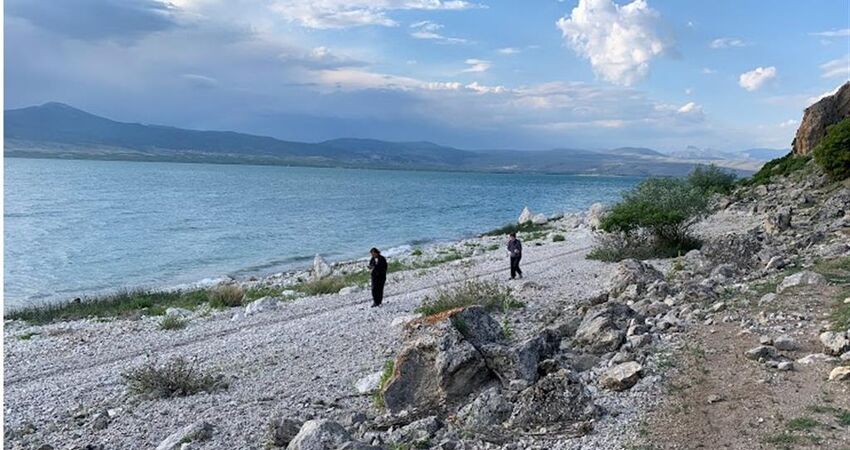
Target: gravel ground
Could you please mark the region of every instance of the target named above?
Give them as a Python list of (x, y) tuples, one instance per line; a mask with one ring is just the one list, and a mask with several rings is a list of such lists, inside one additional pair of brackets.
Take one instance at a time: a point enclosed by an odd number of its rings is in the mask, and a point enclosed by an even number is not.
[[(427, 269), (390, 274), (384, 307), (371, 309), (368, 292), (303, 298), (283, 304), (280, 308), (232, 321), (233, 310), (193, 319), (185, 330), (159, 331), (158, 317), (104, 322), (79, 321), (32, 327), (15, 321), (5, 325), (5, 401), (6, 448), (27, 447), (49, 444), (61, 449), (76, 445), (105, 444), (107, 448), (153, 448), (170, 433), (194, 420), (204, 419), (216, 426), (216, 434), (202, 449), (263, 448), (266, 423), (275, 415), (337, 417), (348, 411), (369, 408), (370, 398), (357, 396), (352, 384), (359, 378), (379, 370), (399, 347), (399, 327), (392, 320), (411, 314), (425, 296), (446, 285), (474, 277), (491, 278), (519, 287), (517, 296), (529, 304), (522, 314), (531, 316), (553, 304), (572, 302), (600, 286), (614, 266), (584, 259), (593, 237), (581, 228), (567, 233), (565, 242), (526, 243), (523, 264), (529, 282), (508, 282), (507, 260), (501, 249)], [(125, 370), (143, 363), (148, 358), (164, 361), (177, 356), (192, 358), (201, 367), (223, 375), (230, 380), (229, 389), (181, 398), (149, 400), (128, 395), (120, 374)], [(116, 415), (105, 429), (96, 430), (92, 418), (105, 409)], [(537, 328), (537, 324), (517, 324), (517, 335), (525, 335)]]

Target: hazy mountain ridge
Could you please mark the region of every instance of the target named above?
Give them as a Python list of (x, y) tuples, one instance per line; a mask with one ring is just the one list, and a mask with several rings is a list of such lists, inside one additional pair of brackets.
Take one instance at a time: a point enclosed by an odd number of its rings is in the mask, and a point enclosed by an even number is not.
[(620, 175), (679, 175), (687, 173), (696, 164), (710, 162), (744, 172), (755, 170), (761, 165), (755, 157), (733, 159), (734, 155), (721, 155), (688, 149), (682, 153), (665, 154), (648, 148), (625, 147), (607, 150), (559, 149), (536, 151), (498, 150), (464, 150), (427, 142), (390, 142), (373, 139), (343, 138), (314, 143), (297, 142), (229, 131), (208, 131), (184, 129), (166, 126), (113, 121), (60, 103), (47, 103), (43, 105), (5, 111), (5, 156), (89, 159), (109, 159), (126, 160), (326, 166), (395, 169), (501, 171)]

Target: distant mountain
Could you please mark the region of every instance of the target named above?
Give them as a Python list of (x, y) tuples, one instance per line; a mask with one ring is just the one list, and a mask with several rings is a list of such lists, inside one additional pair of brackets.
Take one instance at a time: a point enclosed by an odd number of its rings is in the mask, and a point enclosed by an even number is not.
[(756, 148), (743, 151), (742, 153), (751, 159), (759, 161), (768, 161), (785, 156), (791, 152), (791, 148), (783, 149)]
[(695, 154), (683, 158), (664, 154), (651, 149), (626, 147), (600, 151), (573, 149), (557, 149), (541, 151), (492, 150), (463, 150), (427, 142), (392, 142), (370, 139), (337, 139), (316, 143), (296, 142), (229, 131), (200, 131), (165, 126), (118, 122), (59, 103), (48, 103), (43, 105), (5, 111), (5, 156), (52, 158), (259, 164), (396, 169), (563, 173), (610, 175), (684, 175), (697, 164), (715, 162), (743, 173), (757, 169), (753, 162), (716, 160)]

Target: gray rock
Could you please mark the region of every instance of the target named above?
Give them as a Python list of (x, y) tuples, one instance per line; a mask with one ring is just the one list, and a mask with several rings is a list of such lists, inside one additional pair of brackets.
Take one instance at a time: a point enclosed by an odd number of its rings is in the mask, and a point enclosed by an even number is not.
[(777, 338), (773, 341), (773, 345), (779, 350), (784, 351), (793, 351), (798, 348), (798, 344), (794, 339), (786, 335), (784, 335)]
[(828, 377), (829, 381), (841, 381), (850, 380), (850, 367), (844, 366), (840, 366), (842, 367), (837, 367), (833, 369), (830, 373)]
[(376, 372), (361, 378), (355, 382), (355, 387), (356, 391), (360, 394), (370, 394), (378, 390), (383, 373), (384, 372)]
[(606, 211), (606, 207), (601, 203), (594, 203), (589, 209), (584, 219), (585, 224), (592, 230), (596, 230), (600, 227), (601, 221), (604, 216)]
[(314, 259), (311, 274), (314, 280), (322, 279), (330, 275), (333, 271), (331, 267), (321, 256), (322, 255), (317, 254)]
[(777, 296), (777, 295), (773, 293), (769, 293), (764, 295), (759, 299), (759, 305), (762, 306), (767, 305), (772, 303), (776, 300)]
[(519, 224), (523, 224), (532, 221), (534, 215), (531, 211), (526, 205), (521, 212), (520, 216), (518, 218), (517, 223)]
[(772, 359), (777, 356), (776, 348), (772, 346), (764, 345), (759, 346), (751, 349), (746, 352), (745, 355), (748, 359), (760, 361), (763, 360)]
[(821, 286), (827, 284), (827, 280), (820, 274), (810, 271), (804, 271), (789, 276), (783, 279), (783, 280), (777, 287), (777, 293), (781, 293), (791, 288), (802, 286)]
[(433, 437), (442, 426), (442, 424), (436, 416), (430, 416), (425, 418), (417, 420), (392, 432), (388, 437), (388, 442), (396, 444), (409, 444), (417, 448), (427, 445)]
[(788, 207), (783, 207), (778, 209), (775, 213), (769, 215), (765, 218), (764, 225), (765, 231), (769, 234), (777, 234), (783, 232), (791, 227), (791, 222), (792, 210)]
[(535, 384), (519, 394), (509, 421), (510, 426), (522, 429), (530, 429), (535, 427), (589, 420), (598, 415), (598, 409), (594, 404), (590, 393), (581, 381), (567, 370), (562, 370), (544, 377)]
[(287, 418), (276, 418), (271, 420), (268, 426), (268, 439), (271, 444), (278, 447), (286, 447), (294, 438), (299, 432), (304, 422), (298, 420)]
[(610, 287), (610, 297), (618, 297), (624, 293), (629, 286), (633, 285), (637, 286), (637, 294), (639, 295), (645, 292), (648, 285), (656, 281), (663, 280), (664, 278), (662, 273), (650, 265), (634, 259), (627, 259), (622, 261), (618, 264), (617, 268), (609, 281)]
[(599, 381), (601, 386), (607, 389), (618, 391), (629, 389), (639, 380), (642, 373), (642, 367), (638, 362), (631, 361), (619, 364), (605, 371)]
[(165, 314), (167, 316), (173, 316), (183, 318), (188, 318), (193, 314), (192, 311), (184, 308), (171, 307), (166, 309)]
[(157, 446), (156, 450), (177, 450), (184, 443), (208, 440), (212, 437), (214, 427), (205, 421), (201, 420), (184, 427), (170, 435)]
[(820, 334), (819, 338), (824, 347), (824, 352), (829, 355), (834, 356), (838, 356), (850, 350), (850, 340), (845, 332), (836, 332), (828, 331)]
[(797, 364), (808, 365), (819, 363), (830, 363), (835, 362), (839, 360), (838, 358), (827, 355), (823, 353), (817, 353), (813, 354), (810, 354), (796, 360)]
[(480, 394), (470, 403), (459, 410), (457, 415), (464, 427), (476, 431), (484, 431), (491, 427), (498, 426), (508, 419), (514, 406), (508, 402), (497, 387), (491, 387)]
[(624, 341), (627, 329), (631, 319), (637, 317), (637, 313), (625, 304), (609, 302), (590, 309), (586, 314), (575, 334), (574, 340), (577, 345), (592, 353), (601, 353), (617, 351)]
[(272, 310), (278, 308), (278, 301), (276, 298), (267, 296), (256, 300), (248, 304), (245, 308), (244, 316), (248, 316)]
[(287, 446), (287, 450), (326, 450), (335, 449), (352, 440), (350, 434), (339, 424), (335, 422), (327, 420), (310, 420), (305, 422), (295, 437), (291, 440)]

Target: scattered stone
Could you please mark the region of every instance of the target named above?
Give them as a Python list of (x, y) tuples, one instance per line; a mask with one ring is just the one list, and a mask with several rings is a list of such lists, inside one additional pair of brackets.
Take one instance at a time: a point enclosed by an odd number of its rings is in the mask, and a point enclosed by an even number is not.
[(303, 424), (301, 421), (289, 418), (275, 418), (270, 421), (268, 428), (269, 443), (278, 447), (286, 447), (294, 438), (299, 432)]
[(184, 308), (170, 307), (166, 309), (165, 314), (167, 316), (173, 316), (183, 318), (188, 318), (193, 314), (192, 311)]
[(316, 280), (324, 278), (331, 275), (332, 271), (331, 267), (324, 259), (321, 255), (317, 254), (316, 255), (313, 262), (312, 275), (313, 279)]
[(320, 450), (335, 449), (344, 444), (352, 440), (350, 434), (339, 424), (335, 422), (327, 420), (309, 420), (303, 424), (296, 436), (294, 436), (287, 446), (287, 450)]
[(600, 385), (607, 389), (618, 391), (629, 389), (639, 380), (642, 373), (642, 367), (638, 362), (631, 361), (619, 364), (605, 371), (600, 379)]
[(751, 349), (746, 352), (745, 355), (748, 359), (760, 361), (775, 358), (777, 355), (776, 348), (772, 346), (764, 345), (759, 346)]
[(533, 216), (531, 220), (533, 224), (538, 225), (542, 225), (547, 223), (548, 221), (547, 217), (543, 214), (537, 214)]
[(186, 426), (175, 432), (170, 435), (157, 446), (156, 450), (177, 450), (184, 443), (199, 441), (203, 441), (211, 438), (213, 433), (214, 427), (205, 421), (200, 420)]
[(355, 382), (355, 388), (359, 394), (363, 395), (372, 393), (378, 390), (383, 373), (381, 372), (376, 372), (361, 378)]
[(586, 314), (575, 334), (575, 342), (589, 352), (598, 354), (616, 351), (623, 344), (630, 319), (635, 318), (637, 313), (628, 306), (620, 303), (609, 302), (592, 308)]
[(244, 312), (245, 316), (248, 316), (272, 310), (278, 308), (278, 300), (275, 298), (266, 296), (259, 299), (255, 300), (247, 305)]
[(850, 340), (845, 332), (836, 332), (828, 331), (820, 334), (819, 338), (825, 349), (824, 353), (833, 356), (838, 356), (850, 350)]
[(789, 336), (785, 335), (776, 338), (773, 342), (773, 346), (777, 349), (781, 351), (792, 351), (797, 350), (798, 346), (797, 342)]
[(347, 286), (342, 288), (341, 288), (339, 292), (337, 293), (340, 295), (348, 295), (361, 292), (362, 288), (359, 286)]
[(789, 361), (783, 361), (779, 362), (776, 368), (780, 371), (789, 371), (793, 370), (793, 362)]
[(777, 295), (773, 293), (769, 293), (762, 296), (759, 301), (759, 306), (762, 306), (767, 305), (772, 303), (776, 300), (777, 296)]
[(517, 221), (518, 224), (523, 224), (532, 221), (532, 220), (534, 216), (530, 209), (526, 206), (527, 207), (524, 207)]
[(831, 363), (839, 360), (837, 358), (821, 353), (817, 353), (815, 354), (810, 354), (804, 357), (797, 359), (796, 362), (803, 365), (809, 365), (819, 363)]
[(781, 207), (773, 214), (766, 216), (764, 223), (764, 229), (769, 234), (777, 234), (783, 232), (791, 227), (791, 222), (792, 210), (788, 207)]
[(497, 387), (491, 387), (480, 394), (470, 403), (459, 410), (457, 416), (466, 428), (477, 431), (483, 431), (495, 426), (501, 425), (504, 421), (508, 419), (512, 411), (513, 407), (506, 399)]
[(804, 271), (789, 276), (784, 279), (777, 288), (777, 293), (781, 293), (791, 288), (801, 286), (821, 286), (827, 284), (827, 280), (821, 275), (811, 271)]
[(655, 281), (664, 280), (663, 274), (652, 266), (646, 263), (633, 259), (627, 259), (622, 261), (618, 264), (617, 268), (609, 281), (610, 286), (610, 296), (615, 298), (620, 296), (630, 285), (637, 285), (637, 294), (642, 294), (648, 285)]
[(850, 367), (846, 366), (840, 366), (842, 367), (837, 367), (832, 370), (829, 375), (829, 381), (841, 381), (850, 380)]
[(430, 416), (425, 418), (415, 421), (391, 433), (388, 439), (390, 443), (399, 444), (407, 444), (417, 448), (426, 448), (432, 436), (443, 426), (436, 416)]
[(569, 423), (591, 419), (597, 416), (598, 411), (592, 400), (591, 394), (580, 380), (567, 370), (561, 370), (544, 377), (535, 384), (522, 392), (518, 396), (512, 413), (508, 422), (511, 426), (526, 429), (554, 424)]
[(707, 397), (707, 403), (709, 404), (713, 404), (721, 402), (725, 400), (725, 398), (721, 395), (716, 394), (712, 394)]
[(601, 224), (601, 220), (604, 215), (606, 210), (605, 206), (601, 203), (594, 203), (589, 209), (585, 217), (584, 223), (592, 230), (597, 230)]

